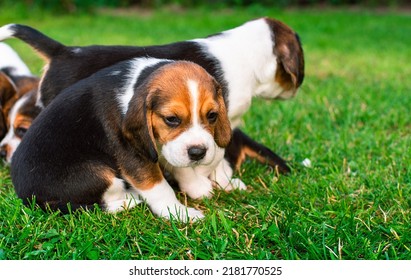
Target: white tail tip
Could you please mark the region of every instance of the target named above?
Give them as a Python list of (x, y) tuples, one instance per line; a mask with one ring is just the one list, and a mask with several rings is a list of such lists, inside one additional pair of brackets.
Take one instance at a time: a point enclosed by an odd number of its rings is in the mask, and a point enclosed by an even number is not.
[(13, 26), (15, 26), (15, 24), (8, 24), (1, 27), (0, 28), (0, 41), (2, 41), (6, 39), (10, 38), (14, 36), (15, 32), (13, 29)]

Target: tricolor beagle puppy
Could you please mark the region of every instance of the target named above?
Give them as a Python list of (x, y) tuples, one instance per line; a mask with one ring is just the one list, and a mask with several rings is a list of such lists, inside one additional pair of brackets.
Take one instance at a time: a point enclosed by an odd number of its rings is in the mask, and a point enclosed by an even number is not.
[(13, 155), (16, 149), (20, 143), (23, 137), (31, 125), (33, 121), (38, 115), (42, 109), (36, 105), (37, 95), (37, 86), (38, 82), (33, 81), (33, 89), (27, 92), (23, 95), (12, 105), (11, 109), (7, 113), (6, 118), (7, 132), (3, 139), (1, 140), (0, 145), (0, 157), (4, 159), (6, 163), (10, 163)]
[(16, 151), (11, 162), (11, 177), (18, 196), (27, 202), (33, 199), (41, 206), (68, 212), (68, 202), (71, 209), (90, 208), (97, 204), (104, 209), (112, 212), (132, 207), (142, 198), (156, 215), (168, 218), (170, 214), (183, 220), (203, 218), (203, 214), (196, 209), (188, 208), (178, 201), (173, 190), (163, 176), (162, 167), (174, 175), (181, 189), (193, 198), (209, 196), (212, 191), (211, 175), (224, 157), (224, 149), (230, 141), (231, 130), (220, 84), (200, 66), (191, 62), (166, 60), (153, 58), (137, 58), (121, 62), (101, 70), (62, 91), (42, 112), (35, 120)]
[(14, 50), (4, 43), (0, 43), (0, 106), (1, 110), (0, 119), (0, 156), (9, 162), (14, 151), (26, 131), (31, 124), (32, 120), (38, 115), (40, 108), (35, 106), (37, 95), (36, 95), (39, 82), (39, 78), (33, 76), (28, 68)]
[(46, 106), (64, 89), (78, 81), (87, 77), (99, 70), (127, 59), (141, 57), (151, 57), (167, 59), (192, 61), (202, 66), (221, 84), (231, 125), (234, 130), (233, 141), (229, 146), (230, 156), (224, 161), (218, 169), (225, 170), (240, 166), (247, 155), (269, 164), (284, 174), (291, 170), (284, 161), (269, 149), (249, 138), (237, 128), (240, 124), (243, 114), (250, 108), (252, 97), (259, 97), (275, 99), (287, 99), (293, 97), (302, 83), (304, 76), (304, 57), (300, 41), (296, 33), (289, 27), (278, 20), (267, 18), (260, 18), (246, 23), (238, 27), (208, 37), (164, 45), (139, 47), (127, 46), (104, 46), (68, 47), (48, 37), (31, 27), (15, 24), (6, 25), (0, 28), (0, 41), (14, 36), (24, 41), (33, 47), (48, 61), (40, 86), (39, 104)]
[(8, 113), (18, 97), (17, 95), (18, 93), (17, 89), (15, 85), (10, 78), (10, 77), (0, 70), (0, 111), (1, 109), (0, 116), (0, 139), (3, 139), (7, 132), (8, 122), (7, 117)]
[(4, 137), (7, 131), (7, 116), (10, 109), (15, 102), (23, 93), (17, 90), (17, 87), (10, 76), (31, 76), (30, 70), (28, 68), (24, 63), (19, 56), (9, 45), (0, 42), (0, 108), (1, 112), (0, 117), (0, 141)]

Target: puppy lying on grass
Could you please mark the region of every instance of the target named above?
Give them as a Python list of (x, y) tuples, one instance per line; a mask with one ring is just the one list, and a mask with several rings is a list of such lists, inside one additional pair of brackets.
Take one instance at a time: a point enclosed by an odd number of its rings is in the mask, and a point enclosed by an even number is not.
[[(96, 204), (108, 211), (113, 212), (133, 207), (143, 199), (155, 215), (167, 218), (171, 215), (184, 221), (202, 218), (203, 212), (185, 206), (178, 201), (174, 192), (164, 177), (161, 168), (168, 170), (176, 179), (181, 189), (193, 198), (211, 196), (213, 183), (210, 179), (224, 157), (224, 149), (230, 142), (231, 130), (220, 85), (201, 67), (191, 62), (146, 58), (138, 58), (124, 61), (102, 70), (64, 90), (42, 112), (34, 122), (16, 151), (11, 164), (11, 176), (17, 194), (27, 204), (33, 199), (43, 208), (59, 209), (63, 212), (80, 208), (91, 208)], [(239, 185), (225, 185), (227, 181), (220, 182), (215, 184), (229, 190)]]

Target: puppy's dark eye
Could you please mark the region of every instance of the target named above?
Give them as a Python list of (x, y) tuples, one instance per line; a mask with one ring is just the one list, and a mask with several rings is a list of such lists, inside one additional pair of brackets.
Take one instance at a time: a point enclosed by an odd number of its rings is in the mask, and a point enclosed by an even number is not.
[(170, 116), (168, 117), (164, 117), (164, 121), (168, 126), (173, 128), (177, 127), (181, 124), (181, 120), (178, 117), (174, 116)]
[(22, 127), (18, 127), (16, 128), (15, 129), (15, 133), (19, 138), (23, 138), (23, 137), (27, 131), (27, 128)]
[(218, 117), (218, 113), (213, 111), (210, 111), (209, 113), (208, 111), (207, 118), (210, 124), (211, 122), (211, 124), (215, 123)]

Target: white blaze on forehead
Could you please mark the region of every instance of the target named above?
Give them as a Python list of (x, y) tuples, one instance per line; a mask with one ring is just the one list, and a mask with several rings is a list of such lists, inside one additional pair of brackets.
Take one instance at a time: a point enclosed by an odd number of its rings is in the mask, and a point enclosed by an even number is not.
[(191, 105), (192, 125), (199, 124), (198, 108), (199, 106), (199, 97), (198, 84), (197, 82), (192, 80), (188, 80), (188, 87), (190, 95)]

